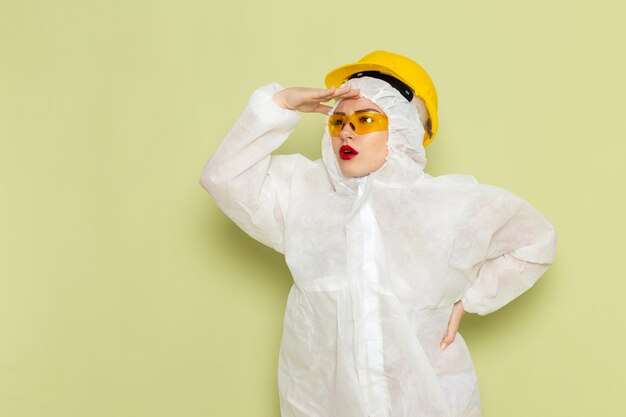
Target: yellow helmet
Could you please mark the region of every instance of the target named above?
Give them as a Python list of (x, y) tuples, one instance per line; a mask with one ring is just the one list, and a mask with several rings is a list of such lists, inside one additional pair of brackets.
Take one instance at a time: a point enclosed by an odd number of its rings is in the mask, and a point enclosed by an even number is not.
[(437, 94), (432, 80), (422, 67), (410, 59), (401, 55), (381, 50), (366, 55), (357, 62), (339, 67), (328, 73), (325, 78), (326, 88), (337, 87), (354, 75), (368, 71), (375, 71), (392, 76), (410, 87), (416, 96), (420, 97), (424, 102), (428, 111), (431, 127), (425, 126), (427, 131), (424, 136), (423, 145), (427, 146), (433, 139), (438, 129), (438, 119), (437, 115), (438, 103)]

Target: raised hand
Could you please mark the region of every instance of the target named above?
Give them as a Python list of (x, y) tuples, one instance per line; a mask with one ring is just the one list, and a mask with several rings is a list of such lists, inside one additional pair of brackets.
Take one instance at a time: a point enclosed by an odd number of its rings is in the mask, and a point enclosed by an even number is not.
[(328, 89), (324, 89), (297, 87), (286, 88), (275, 93), (273, 98), (275, 103), (283, 108), (304, 112), (317, 112), (325, 114), (329, 113), (331, 106), (322, 104), (333, 99), (354, 98), (358, 98), (360, 94), (358, 89), (352, 89), (349, 85), (338, 89), (334, 87)]

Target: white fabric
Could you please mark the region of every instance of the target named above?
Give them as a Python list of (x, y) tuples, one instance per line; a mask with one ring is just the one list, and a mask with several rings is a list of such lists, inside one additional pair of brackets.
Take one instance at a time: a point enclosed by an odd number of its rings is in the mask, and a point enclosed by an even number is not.
[(409, 103), (384, 81), (365, 78), (348, 81), (389, 116), (389, 154), (382, 168), (362, 178), (343, 178), (334, 155), (327, 129), (322, 142), (323, 160), (311, 161), (300, 155), (270, 155), (284, 142), (300, 120), (299, 113), (276, 106), (271, 97), (282, 88), (274, 82), (255, 91), (239, 119), (205, 167), (200, 181), (222, 210), (252, 237), (284, 254), (294, 280), (287, 302), (279, 362), (279, 388), (282, 417), (475, 417), (481, 415), (476, 377), (470, 355), (461, 334), (442, 352), (439, 347), (454, 303), (461, 298), (466, 310), (483, 315), (495, 311), (530, 288), (554, 259), (556, 234), (552, 225), (526, 202), (501, 188), (478, 184), (472, 177), (460, 175), (433, 177), (423, 172), (426, 160), (422, 143), (423, 131), (415, 103)]

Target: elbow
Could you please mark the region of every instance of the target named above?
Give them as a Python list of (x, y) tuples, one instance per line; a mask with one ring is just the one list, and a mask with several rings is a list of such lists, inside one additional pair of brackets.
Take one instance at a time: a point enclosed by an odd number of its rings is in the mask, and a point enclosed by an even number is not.
[(549, 255), (549, 261), (546, 263), (552, 264), (554, 260), (556, 254), (557, 238), (557, 234), (556, 230), (552, 224), (551, 224), (549, 229), (547, 233), (547, 243), (546, 247), (547, 247), (546, 251)]
[(199, 179), (199, 183), (209, 194), (214, 195), (224, 186), (225, 181), (221, 180), (217, 169), (210, 159), (206, 165)]
[(209, 175), (205, 169), (200, 177), (199, 182), (202, 187), (207, 191), (210, 192), (210, 189), (213, 187), (214, 183), (211, 179), (210, 173)]
[(208, 192), (210, 193), (211, 185), (208, 180), (204, 175), (202, 175), (199, 180), (199, 184)]
[(550, 224), (544, 227), (540, 230), (536, 228), (530, 236), (524, 240), (524, 244), (509, 253), (519, 260), (536, 264), (551, 265), (554, 261), (556, 252), (557, 236), (555, 228)]
[(552, 224), (550, 224), (540, 241), (537, 245), (536, 251), (536, 259), (533, 260), (534, 262), (539, 263), (546, 265), (550, 265), (554, 262), (556, 254), (557, 236), (556, 230)]

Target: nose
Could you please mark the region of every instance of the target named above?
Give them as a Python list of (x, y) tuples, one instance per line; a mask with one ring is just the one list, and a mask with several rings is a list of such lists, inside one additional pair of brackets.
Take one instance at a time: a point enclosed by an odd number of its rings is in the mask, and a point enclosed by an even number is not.
[(356, 134), (354, 131), (354, 127), (352, 123), (351, 122), (345, 124), (342, 129), (339, 136), (342, 140), (354, 139)]

